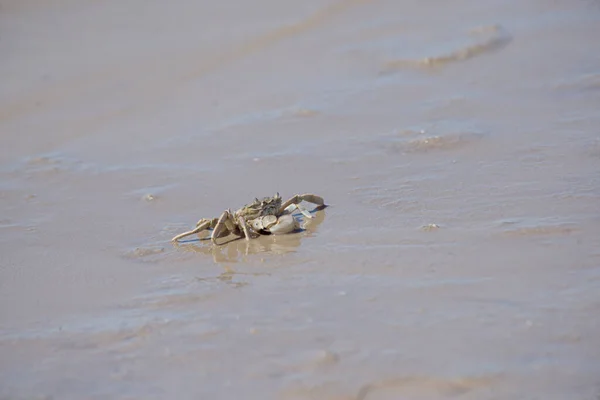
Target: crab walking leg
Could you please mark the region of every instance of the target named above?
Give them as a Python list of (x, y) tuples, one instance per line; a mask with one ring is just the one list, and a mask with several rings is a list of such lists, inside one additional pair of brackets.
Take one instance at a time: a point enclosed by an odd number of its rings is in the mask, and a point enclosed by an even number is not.
[(225, 210), (219, 218), (217, 223), (212, 233), (211, 237), (211, 241), (217, 246), (216, 239), (218, 238), (224, 233), (232, 233), (236, 231), (234, 221), (230, 210)]
[(215, 220), (201, 219), (197, 224), (196, 228), (194, 229), (180, 234), (171, 239), (172, 242), (175, 242), (184, 237), (192, 235), (200, 232), (206, 229), (210, 228), (214, 221)]
[(291, 198), (282, 204), (279, 210), (279, 214), (282, 214), (290, 205), (294, 204), (296, 205), (304, 201), (319, 205), (324, 205), (324, 199), (321, 197), (314, 194), (304, 194), (300, 195), (296, 195)]
[(252, 237), (249, 232), (251, 232), (255, 233), (253, 229), (248, 225), (244, 217), (239, 215), (238, 220), (238, 225), (241, 226), (242, 230), (247, 241), (248, 241), (253, 238)]

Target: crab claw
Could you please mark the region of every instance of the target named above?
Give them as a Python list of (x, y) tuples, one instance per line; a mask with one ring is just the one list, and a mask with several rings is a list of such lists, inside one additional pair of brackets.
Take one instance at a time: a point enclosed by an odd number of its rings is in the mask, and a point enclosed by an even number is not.
[(250, 223), (251, 227), (256, 231), (260, 231), (264, 230), (268, 231), (270, 227), (275, 225), (277, 222), (277, 217), (273, 215), (266, 215), (268, 216), (263, 216), (253, 220)]
[(276, 224), (269, 227), (269, 231), (273, 234), (277, 235), (282, 234), (286, 234), (294, 231), (299, 228), (298, 221), (291, 215), (284, 215), (279, 217)]
[(312, 194), (304, 194), (298, 197), (304, 201), (319, 205), (324, 205), (324, 199), (320, 196)]

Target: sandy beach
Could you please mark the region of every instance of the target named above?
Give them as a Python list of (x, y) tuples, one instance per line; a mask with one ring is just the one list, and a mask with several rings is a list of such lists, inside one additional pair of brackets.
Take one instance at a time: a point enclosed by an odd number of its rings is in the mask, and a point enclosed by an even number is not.
[[(386, 0), (230, 1), (0, 0), (0, 399), (281, 399), (285, 400), (490, 399), (598, 400), (600, 393), (600, 3), (593, 1), (398, 1)], [(330, 206), (302, 220), (302, 232), (213, 246), (202, 235), (174, 246), (169, 240), (197, 222), (277, 192), (284, 198), (300, 193), (317, 193)]]

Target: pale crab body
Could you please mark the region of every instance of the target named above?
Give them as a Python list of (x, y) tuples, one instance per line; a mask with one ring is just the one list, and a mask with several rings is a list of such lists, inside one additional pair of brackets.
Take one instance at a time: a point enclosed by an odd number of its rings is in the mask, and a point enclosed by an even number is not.
[(177, 241), (182, 238), (212, 228), (211, 240), (217, 245), (216, 239), (233, 233), (244, 237), (248, 240), (261, 234), (283, 234), (292, 232), (300, 227), (298, 222), (292, 215), (293, 211), (298, 210), (307, 218), (314, 218), (309, 212), (299, 205), (303, 200), (324, 207), (324, 201), (322, 197), (312, 194), (295, 195), (284, 203), (278, 192), (275, 196), (263, 198), (262, 200), (257, 199), (234, 212), (230, 210), (225, 210), (218, 219), (201, 219), (193, 230), (175, 236), (172, 241)]

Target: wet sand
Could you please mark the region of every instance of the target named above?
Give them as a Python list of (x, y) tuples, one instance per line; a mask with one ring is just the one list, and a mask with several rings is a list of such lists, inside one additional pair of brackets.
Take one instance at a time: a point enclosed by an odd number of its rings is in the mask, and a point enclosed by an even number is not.
[[(221, 399), (597, 399), (600, 394), (600, 31), (600, 6), (595, 1), (393, 1), (221, 2), (154, 2), (6, 0), (0, 4), (0, 284), (0, 398)], [(168, 240), (199, 220), (279, 191), (283, 197), (309, 192), (322, 195), (330, 207), (317, 212), (301, 233), (231, 243), (218, 248), (196, 238), (174, 247)]]

